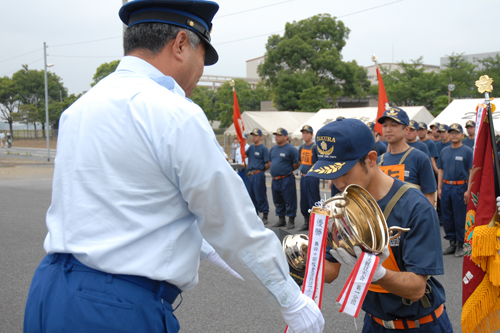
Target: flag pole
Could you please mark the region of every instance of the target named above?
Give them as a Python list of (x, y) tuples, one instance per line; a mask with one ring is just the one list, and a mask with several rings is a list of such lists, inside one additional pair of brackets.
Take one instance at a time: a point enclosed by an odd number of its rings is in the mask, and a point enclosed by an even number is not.
[(494, 165), (497, 177), (496, 178), (498, 188), (500, 189), (500, 163), (498, 155), (498, 151), (495, 138), (495, 134), (492, 113), (492, 108), (489, 94), (493, 89), (492, 84), (494, 80), (487, 75), (483, 75), (477, 80), (475, 84), (478, 88), (479, 93), (485, 93), (485, 102), (487, 106), (487, 115), (489, 124), (490, 132), (490, 137), (493, 151)]

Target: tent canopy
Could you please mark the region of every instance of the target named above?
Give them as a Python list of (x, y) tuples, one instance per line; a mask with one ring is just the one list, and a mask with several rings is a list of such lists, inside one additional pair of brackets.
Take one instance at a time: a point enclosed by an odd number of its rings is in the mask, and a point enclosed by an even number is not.
[[(453, 101), (435, 118), (434, 122), (438, 122), (443, 124), (450, 125), (454, 123), (459, 123), (464, 129), (465, 134), (465, 125), (468, 120), (476, 121), (476, 109), (477, 105), (484, 102), (485, 98), (479, 99), (457, 99)], [(500, 115), (495, 112), (492, 116), (496, 134), (500, 134)], [(495, 104), (495, 100), (491, 103)]]
[[(325, 109), (321, 109), (312, 117), (303, 123), (291, 135), (292, 138), (301, 138), (301, 134), (300, 130), (304, 124), (310, 125), (313, 129), (316, 132), (325, 125), (337, 119), (337, 117), (341, 116), (345, 118), (351, 118), (358, 119), (366, 123), (371, 121), (375, 121), (377, 114), (378, 107), (360, 107), (358, 108), (347, 108)], [(429, 124), (435, 119), (430, 112), (423, 106), (413, 106), (409, 107), (400, 107), (408, 113), (409, 119), (421, 122), (425, 122)]]
[[(315, 114), (315, 113), (310, 112), (273, 111), (244, 111), (241, 116), (245, 129), (245, 133), (250, 133), (254, 128), (258, 128), (262, 130), (263, 135), (267, 135), (271, 134), (281, 127), (287, 130), (289, 134), (293, 132), (297, 129), (303, 124)], [(224, 133), (226, 135), (237, 135), (233, 123)]]

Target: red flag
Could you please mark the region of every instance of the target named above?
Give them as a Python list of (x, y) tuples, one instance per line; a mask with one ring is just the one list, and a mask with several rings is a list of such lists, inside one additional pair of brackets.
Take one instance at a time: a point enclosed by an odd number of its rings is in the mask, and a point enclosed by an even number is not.
[(233, 114), (233, 121), (234, 125), (237, 135), (238, 140), (240, 143), (240, 148), (242, 159), (242, 163), (244, 163), (246, 158), (245, 151), (246, 140), (243, 135), (243, 133), (245, 129), (241, 116), (238, 102), (236, 93), (234, 87), (233, 88), (233, 99), (234, 103)]
[(465, 225), (465, 235), (462, 284), (463, 290), (462, 327), (463, 333), (482, 332), (493, 332), (500, 328), (500, 290), (498, 278), (499, 272), (498, 266), (500, 262), (497, 251), (498, 242), (497, 233), (498, 228), (488, 226), (496, 216), (496, 208), (493, 151), (486, 105), (479, 105), (477, 109), (476, 124), (476, 138), (471, 177), (471, 193), (468, 204)]
[(377, 132), (381, 135), (383, 134), (382, 129), (382, 125), (377, 122), (378, 119), (383, 116), (384, 111), (385, 112), (386, 108), (386, 104), (388, 104), (388, 99), (386, 93), (385, 87), (379, 70), (378, 65), (377, 65), (376, 69), (379, 86), (378, 107), (377, 115), (374, 128), (376, 132)]

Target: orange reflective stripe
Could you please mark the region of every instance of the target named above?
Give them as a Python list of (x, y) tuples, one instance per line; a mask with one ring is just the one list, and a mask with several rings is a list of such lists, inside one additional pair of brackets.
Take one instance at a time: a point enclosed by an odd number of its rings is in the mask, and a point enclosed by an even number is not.
[(381, 170), (386, 174), (394, 178), (399, 180), (404, 181), (405, 176), (404, 178), (405, 165), (403, 164), (396, 164), (398, 165), (380, 166)]
[(312, 150), (308, 149), (302, 149), (301, 152), (301, 164), (306, 165), (312, 165)]
[[(388, 246), (389, 250), (389, 257), (383, 262), (382, 266), (388, 270), (397, 271), (399, 272), (400, 270), (395, 259), (391, 246)], [(385, 289), (378, 285), (371, 284), (369, 288), (369, 291), (380, 293), (389, 293), (389, 291), (385, 290)]]

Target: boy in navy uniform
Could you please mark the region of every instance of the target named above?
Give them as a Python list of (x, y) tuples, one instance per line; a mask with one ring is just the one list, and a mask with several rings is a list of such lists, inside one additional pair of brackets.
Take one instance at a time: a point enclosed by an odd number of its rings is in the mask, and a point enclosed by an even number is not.
[(475, 136), (475, 122), (472, 120), (468, 120), (466, 123), (465, 127), (467, 131), (468, 137), (463, 140), (462, 143), (467, 146), (474, 150)]
[(430, 159), (427, 155), (419, 150), (409, 146), (405, 140), (405, 135), (410, 129), (408, 126), (410, 121), (406, 112), (400, 108), (392, 107), (384, 112), (383, 116), (377, 120), (383, 125), (383, 132), (387, 142), (391, 144), (391, 151), (379, 156), (378, 160), (379, 166), (404, 165), (404, 181), (415, 187), (419, 188), (433, 205), (435, 201), (436, 183), (433, 172)]
[(273, 199), (276, 209), (276, 214), (280, 220), (272, 227), (282, 227), (286, 226), (286, 221), (285, 216), (289, 217), (287, 229), (293, 229), (295, 226), (294, 222), (297, 209), (297, 199), (295, 179), (292, 172), (300, 166), (298, 151), (288, 141), (288, 133), (286, 129), (282, 128), (278, 128), (274, 134), (277, 145), (273, 146), (270, 151), (270, 158), (271, 164), (270, 171), (272, 178), (272, 189)]
[(269, 152), (268, 148), (262, 143), (262, 131), (255, 127), (250, 134), (254, 144), (250, 146), (246, 152), (248, 159), (248, 191), (257, 212), (263, 213), (263, 217), (262, 219), (264, 224), (268, 224), (268, 219), (269, 207), (267, 197), (267, 192), (265, 180), (265, 171), (269, 169), (270, 165)]
[[(422, 193), (397, 179), (387, 176), (377, 165), (377, 155), (373, 148), (375, 143), (371, 134), (361, 121), (352, 119), (329, 123), (319, 130), (316, 137), (317, 144), (327, 143), (327, 149), (334, 147), (334, 153), (323, 156), (319, 155), (319, 159), (307, 175), (331, 180), (341, 191), (351, 184), (361, 185), (371, 194), (385, 214), (388, 226), (409, 227), (410, 231), (402, 234), (386, 247), (380, 257), (381, 262), (375, 272), (372, 284), (361, 307), (366, 312), (362, 332), (395, 332), (399, 331), (432, 332), (453, 332), (445, 307), (445, 292), (443, 287), (434, 276), (444, 274), (439, 225), (436, 213), (433, 207)], [(330, 283), (337, 277), (340, 267), (352, 270), (357, 260), (343, 249), (327, 251), (325, 266), (325, 282)], [(334, 171), (328, 174), (324, 173), (325, 167)], [(393, 204), (393, 210), (388, 209)]]
[(426, 145), (429, 151), (431, 159), (432, 166), (435, 173), (437, 176), (438, 171), (436, 161), (438, 154), (435, 142), (433, 140), (429, 139), (427, 135), (428, 133), (428, 128), (426, 123), (424, 122), (419, 122), (418, 129), (418, 134), (420, 141)]
[(374, 126), (376, 125), (372, 122), (368, 122), (367, 125), (370, 129), (375, 140), (375, 144), (377, 149), (377, 153), (379, 156), (387, 152), (387, 145), (379, 140), (379, 133), (375, 131)]
[(468, 182), (473, 160), (473, 150), (462, 144), (463, 131), (461, 125), (455, 123), (450, 126), (449, 131), (451, 145), (443, 149), (438, 160), (439, 175), (438, 176), (438, 195), (441, 199), (441, 209), (443, 226), (445, 233), (445, 239), (450, 240), (450, 246), (443, 251), (443, 255), (453, 254), (457, 257), (462, 257), (464, 253), (463, 247), (465, 231), (466, 210), (470, 192), (468, 189)]
[(319, 179), (311, 177), (306, 177), (307, 172), (309, 171), (312, 165), (316, 163), (317, 159), (317, 148), (313, 140), (313, 128), (308, 125), (304, 125), (301, 130), (303, 142), (306, 142), (299, 147), (299, 152), (301, 167), (300, 196), (300, 204), (301, 212), (304, 217), (304, 225), (297, 230), (304, 231), (309, 230), (309, 211), (320, 198)]
[(447, 147), (451, 145), (451, 143), (448, 132), (449, 128), (448, 126), (444, 124), (440, 124), (438, 130), (438, 131), (441, 135), (442, 140), (436, 143), (436, 147), (438, 152), (438, 160), (440, 154), (443, 149), (443, 148)]
[(432, 141), (434, 141), (437, 145), (437, 142), (441, 141), (441, 134), (438, 130), (440, 125), (440, 123), (435, 122), (437, 123), (432, 124), (429, 126), (432, 132), (430, 137)]
[(405, 132), (405, 136), (407, 144), (411, 147), (413, 147), (425, 153), (429, 158), (431, 161), (431, 156), (429, 151), (426, 145), (417, 139), (419, 126), (417, 122), (413, 120), (411, 120), (408, 125), (409, 131)]

